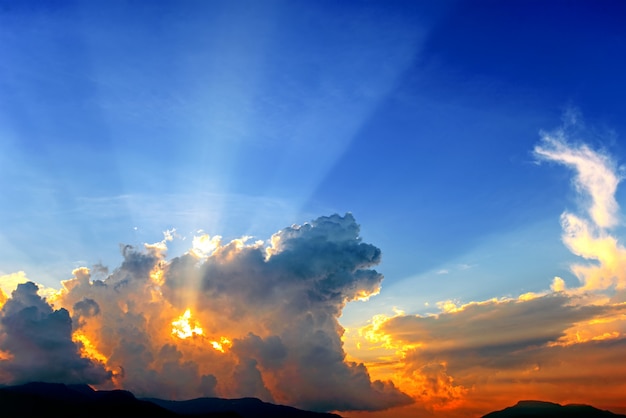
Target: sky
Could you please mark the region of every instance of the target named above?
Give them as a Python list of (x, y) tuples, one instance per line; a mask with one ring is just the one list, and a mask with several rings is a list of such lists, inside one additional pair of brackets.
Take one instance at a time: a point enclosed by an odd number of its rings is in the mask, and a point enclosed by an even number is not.
[(260, 1), (0, 1), (0, 385), (37, 380), (88, 384), (101, 389), (124, 388), (140, 396), (183, 399), (201, 396), (256, 397), (268, 401), (360, 418), (478, 416), (528, 399), (589, 404), (625, 414), (626, 283), (624, 164), (626, 160), (626, 3), (617, 0), (403, 1), (264, 0)]

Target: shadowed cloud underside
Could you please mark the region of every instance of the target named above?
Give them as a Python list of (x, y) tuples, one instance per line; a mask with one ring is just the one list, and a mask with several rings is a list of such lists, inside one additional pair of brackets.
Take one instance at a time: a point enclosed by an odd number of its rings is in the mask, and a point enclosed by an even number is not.
[[(2, 308), (2, 350), (7, 359), (0, 363), (4, 383), (21, 383), (33, 380), (91, 383), (124, 387), (141, 396), (157, 396), (174, 399), (214, 395), (229, 397), (251, 396), (316, 410), (383, 409), (411, 402), (411, 398), (400, 391), (391, 383), (371, 379), (364, 365), (346, 361), (341, 337), (344, 331), (337, 321), (346, 302), (379, 292), (382, 276), (371, 268), (380, 261), (380, 249), (359, 239), (359, 227), (351, 215), (322, 217), (305, 224), (288, 227), (274, 234), (267, 245), (237, 240), (215, 247), (212, 252), (199, 255), (196, 251), (165, 261), (165, 241), (147, 246), (142, 250), (124, 246), (122, 264), (104, 280), (91, 280), (88, 268), (76, 269), (74, 278), (63, 282), (63, 290), (49, 300), (53, 306), (64, 306), (56, 311), (36, 294), (37, 288), (33, 283), (20, 284)], [(68, 374), (51, 374), (51, 361)], [(72, 327), (77, 337), (72, 341)]]

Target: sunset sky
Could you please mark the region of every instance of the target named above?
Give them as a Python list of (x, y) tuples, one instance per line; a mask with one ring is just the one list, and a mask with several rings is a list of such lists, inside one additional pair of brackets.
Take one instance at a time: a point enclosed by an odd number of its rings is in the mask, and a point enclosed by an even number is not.
[(36, 380), (89, 384), (98, 389), (125, 388), (140, 396), (185, 399), (202, 396), (257, 397), (267, 401), (361, 418), (478, 416), (524, 399), (584, 403), (626, 414), (626, 231), (624, 178), (626, 151), (626, 2), (615, 0), (334, 1), (330, 0), (43, 1), (0, 2), (0, 386)]

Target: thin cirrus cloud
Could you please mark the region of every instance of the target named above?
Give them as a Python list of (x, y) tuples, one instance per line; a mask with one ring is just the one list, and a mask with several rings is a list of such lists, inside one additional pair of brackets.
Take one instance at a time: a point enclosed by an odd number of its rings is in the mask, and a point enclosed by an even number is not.
[(584, 402), (624, 411), (626, 405), (616, 403), (626, 389), (626, 368), (620, 358), (626, 345), (626, 306), (624, 297), (626, 258), (625, 250), (610, 232), (610, 227), (617, 224), (620, 212), (614, 194), (621, 178), (612, 156), (585, 145), (570, 142), (566, 128), (550, 133), (544, 133), (534, 152), (537, 159), (564, 165), (575, 170), (574, 185), (581, 200), (582, 214), (564, 212), (561, 218), (564, 244), (575, 254), (587, 260), (588, 264), (573, 264), (570, 269), (580, 281), (580, 286), (568, 288), (562, 278), (555, 277), (550, 290), (463, 304), (448, 301), (439, 303), (440, 313), (431, 315), (407, 315), (400, 313), (391, 317), (379, 315), (351, 336), (358, 341), (350, 352), (382, 376), (390, 379), (433, 414), (443, 410), (449, 416), (461, 416), (471, 412), (492, 410), (499, 405), (503, 407), (523, 398), (547, 399), (559, 402)]

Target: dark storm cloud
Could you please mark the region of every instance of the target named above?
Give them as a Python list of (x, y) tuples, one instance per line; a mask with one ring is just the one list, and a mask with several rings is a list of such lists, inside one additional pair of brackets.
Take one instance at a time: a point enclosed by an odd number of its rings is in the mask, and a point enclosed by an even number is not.
[[(167, 261), (165, 257), (167, 236), (162, 242), (140, 248), (121, 246), (123, 262), (104, 279), (102, 266), (98, 266), (96, 274), (105, 280), (93, 280), (88, 268), (75, 269), (73, 278), (63, 282), (63, 290), (53, 303), (68, 308), (75, 319), (74, 330), (90, 348), (88, 356), (105, 360), (107, 370), (114, 370), (113, 385), (133, 391), (137, 395), (178, 399), (205, 396), (239, 397), (252, 396), (314, 410), (378, 410), (409, 403), (413, 400), (389, 382), (373, 381), (364, 365), (347, 361), (342, 340), (344, 330), (337, 321), (346, 302), (378, 293), (383, 276), (371, 268), (382, 260), (380, 249), (361, 241), (358, 225), (351, 214), (321, 217), (303, 225), (294, 225), (276, 233), (269, 240), (250, 243), (244, 238), (221, 244), (219, 237), (194, 240), (194, 247), (188, 253)], [(72, 325), (67, 310), (55, 312), (31, 290), (21, 289), (5, 306), (5, 334), (22, 332), (11, 323), (30, 311), (37, 313), (40, 322), (21, 324), (28, 329), (43, 332), (41, 321), (51, 321), (56, 325), (45, 327), (47, 333), (61, 332), (68, 349), (77, 347), (71, 342)], [(66, 364), (66, 370), (87, 370), (91, 362), (75, 354), (76, 364)], [(171, 328), (180, 320), (189, 327), (185, 332), (173, 333)], [(30, 356), (20, 363), (16, 357), (5, 362), (12, 367), (30, 364)], [(29, 376), (36, 380), (43, 371), (34, 367)], [(5, 338), (3, 351), (11, 352), (10, 339)], [(196, 243), (211, 243), (212, 247), (196, 248)]]
[(287, 349), (278, 336), (271, 336), (264, 340), (256, 335), (250, 333), (242, 339), (236, 339), (233, 344), (232, 350), (241, 357), (245, 356), (249, 356), (257, 360), (264, 369), (277, 369), (282, 366), (287, 356)]
[(100, 309), (98, 303), (92, 299), (86, 298), (74, 304), (73, 311), (77, 314), (84, 317), (89, 317), (97, 315), (100, 313)]
[(260, 371), (257, 367), (257, 362), (253, 359), (248, 359), (242, 358), (235, 368), (234, 373), (234, 379), (236, 386), (236, 391), (245, 397), (255, 397), (268, 402), (275, 402), (271, 394), (271, 393), (265, 385)]
[(32, 281), (18, 286), (0, 312), (0, 349), (11, 356), (9, 360), (0, 360), (0, 375), (6, 383), (21, 383), (31, 381), (39, 381), (73, 383), (102, 383), (111, 378), (110, 373), (106, 372), (103, 366), (80, 356), (78, 346), (72, 340), (72, 322), (66, 309), (53, 310), (37, 293), (38, 288)]

